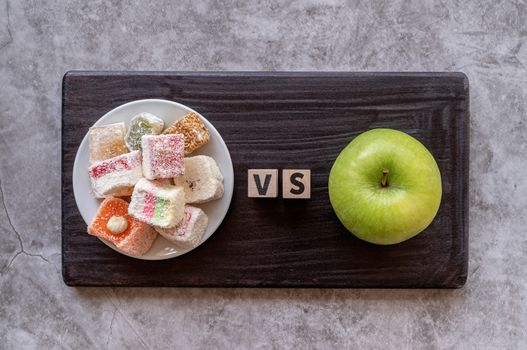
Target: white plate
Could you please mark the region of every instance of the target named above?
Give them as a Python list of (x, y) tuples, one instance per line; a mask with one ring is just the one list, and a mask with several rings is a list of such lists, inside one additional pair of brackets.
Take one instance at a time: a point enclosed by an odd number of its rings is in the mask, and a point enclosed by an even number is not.
[[(211, 135), (210, 142), (195, 152), (191, 156), (201, 154), (210, 156), (215, 159), (224, 177), (224, 194), (221, 199), (203, 204), (198, 206), (204, 210), (209, 219), (209, 223), (201, 243), (207, 240), (217, 229), (226, 215), (232, 198), (234, 177), (232, 161), (227, 147), (221, 136), (211, 123), (199, 114)], [(156, 99), (147, 99), (126, 103), (110, 111), (100, 118), (94, 125), (100, 125), (123, 122), (128, 126), (131, 119), (136, 115), (142, 112), (150, 112), (164, 120), (165, 128), (189, 112), (197, 112), (181, 104), (172, 101)], [(76, 154), (73, 171), (73, 187), (75, 200), (80, 213), (87, 225), (91, 222), (97, 211), (101, 201), (95, 198), (92, 192), (88, 173), (89, 159), (89, 148), (87, 135), (85, 135)], [(193, 249), (183, 249), (171, 243), (159, 234), (151, 249), (144, 255), (137, 258), (145, 260), (163, 260), (179, 256), (188, 252)], [(123, 252), (106, 240), (100, 239), (109, 247), (125, 255), (129, 255)]]

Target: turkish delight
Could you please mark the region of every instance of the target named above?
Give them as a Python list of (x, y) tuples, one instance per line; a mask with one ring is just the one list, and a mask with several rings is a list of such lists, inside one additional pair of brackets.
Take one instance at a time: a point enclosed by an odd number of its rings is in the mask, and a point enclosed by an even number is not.
[(184, 136), (181, 134), (170, 134), (168, 135), (144, 135), (142, 138), (143, 162), (143, 174), (148, 180), (169, 178), (182, 175), (184, 174)]
[(126, 131), (125, 124), (121, 122), (121, 123), (110, 124), (106, 125), (94, 126), (90, 128), (88, 133), (89, 147), (89, 158), (91, 163), (108, 159), (129, 152), (129, 151), (125, 144), (125, 137)]
[(163, 228), (168, 228), (175, 227), (183, 218), (185, 204), (184, 191), (181, 187), (177, 187), (169, 184), (156, 181), (150, 181), (143, 178), (135, 185), (128, 211), (130, 215), (139, 220), (148, 224)]
[(102, 198), (110, 196), (126, 196), (131, 194), (134, 186), (142, 177), (142, 172), (141, 151), (134, 151), (129, 153), (117, 156), (103, 161), (97, 162), (90, 166), (88, 170), (93, 191), (97, 198)]
[(88, 228), (88, 233), (111, 242), (118, 248), (129, 255), (138, 256), (144, 255), (151, 247), (157, 235), (156, 231), (151, 227), (146, 224), (131, 217), (128, 213), (129, 204), (122, 199), (110, 197), (105, 199), (101, 204), (94, 218)]
[(144, 112), (139, 114), (132, 118), (129, 128), (126, 134), (125, 141), (126, 145), (130, 151), (137, 150), (141, 150), (141, 140), (142, 136), (151, 134), (154, 135), (160, 134), (163, 130), (164, 124), (163, 120), (148, 112)]
[(210, 135), (208, 130), (198, 115), (194, 112), (190, 112), (163, 131), (163, 134), (175, 134), (179, 133), (184, 135), (185, 145), (185, 154), (188, 155), (208, 142), (209, 143)]
[(214, 200), (222, 197), (224, 192), (223, 177), (219, 168), (215, 160), (208, 156), (200, 155), (193, 157), (185, 158), (185, 174), (174, 178), (174, 182), (176, 186), (182, 186), (184, 189), (186, 203), (202, 203)]
[(208, 218), (202, 209), (190, 206), (185, 206), (184, 216), (180, 223), (173, 228), (156, 228), (156, 231), (168, 240), (185, 248), (193, 248), (199, 245), (207, 227), (208, 223)]

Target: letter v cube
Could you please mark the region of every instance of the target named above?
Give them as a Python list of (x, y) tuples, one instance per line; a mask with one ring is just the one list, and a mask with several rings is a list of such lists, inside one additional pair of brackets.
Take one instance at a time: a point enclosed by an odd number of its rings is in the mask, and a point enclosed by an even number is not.
[(278, 195), (278, 169), (248, 169), (248, 197), (257, 198), (276, 198)]

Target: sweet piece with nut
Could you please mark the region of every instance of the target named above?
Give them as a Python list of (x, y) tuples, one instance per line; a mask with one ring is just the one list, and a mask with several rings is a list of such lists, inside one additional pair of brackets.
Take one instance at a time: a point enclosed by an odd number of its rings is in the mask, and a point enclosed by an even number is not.
[(97, 213), (88, 228), (88, 234), (104, 239), (112, 243), (118, 248), (129, 255), (136, 256), (144, 255), (151, 247), (157, 235), (156, 231), (151, 227), (146, 224), (131, 217), (128, 213), (129, 204), (125, 201), (119, 198), (115, 198), (111, 197), (104, 200), (100, 206)]
[(185, 141), (185, 155), (188, 155), (209, 142), (210, 138), (210, 135), (208, 130), (198, 115), (194, 112), (190, 112), (166, 129), (162, 134), (183, 134)]

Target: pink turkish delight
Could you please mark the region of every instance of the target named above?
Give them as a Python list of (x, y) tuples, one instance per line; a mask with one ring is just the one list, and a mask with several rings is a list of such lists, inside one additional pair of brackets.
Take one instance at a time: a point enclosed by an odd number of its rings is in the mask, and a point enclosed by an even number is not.
[(143, 173), (146, 178), (150, 180), (159, 179), (164, 179), (184, 175), (184, 134), (168, 134), (166, 135), (144, 135), (142, 138), (143, 162)]
[(89, 174), (93, 191), (97, 198), (102, 198), (112, 196), (127, 196), (131, 194), (133, 190), (133, 186), (142, 178), (141, 151), (134, 151), (129, 153), (117, 156), (103, 161), (97, 162), (89, 167)]

